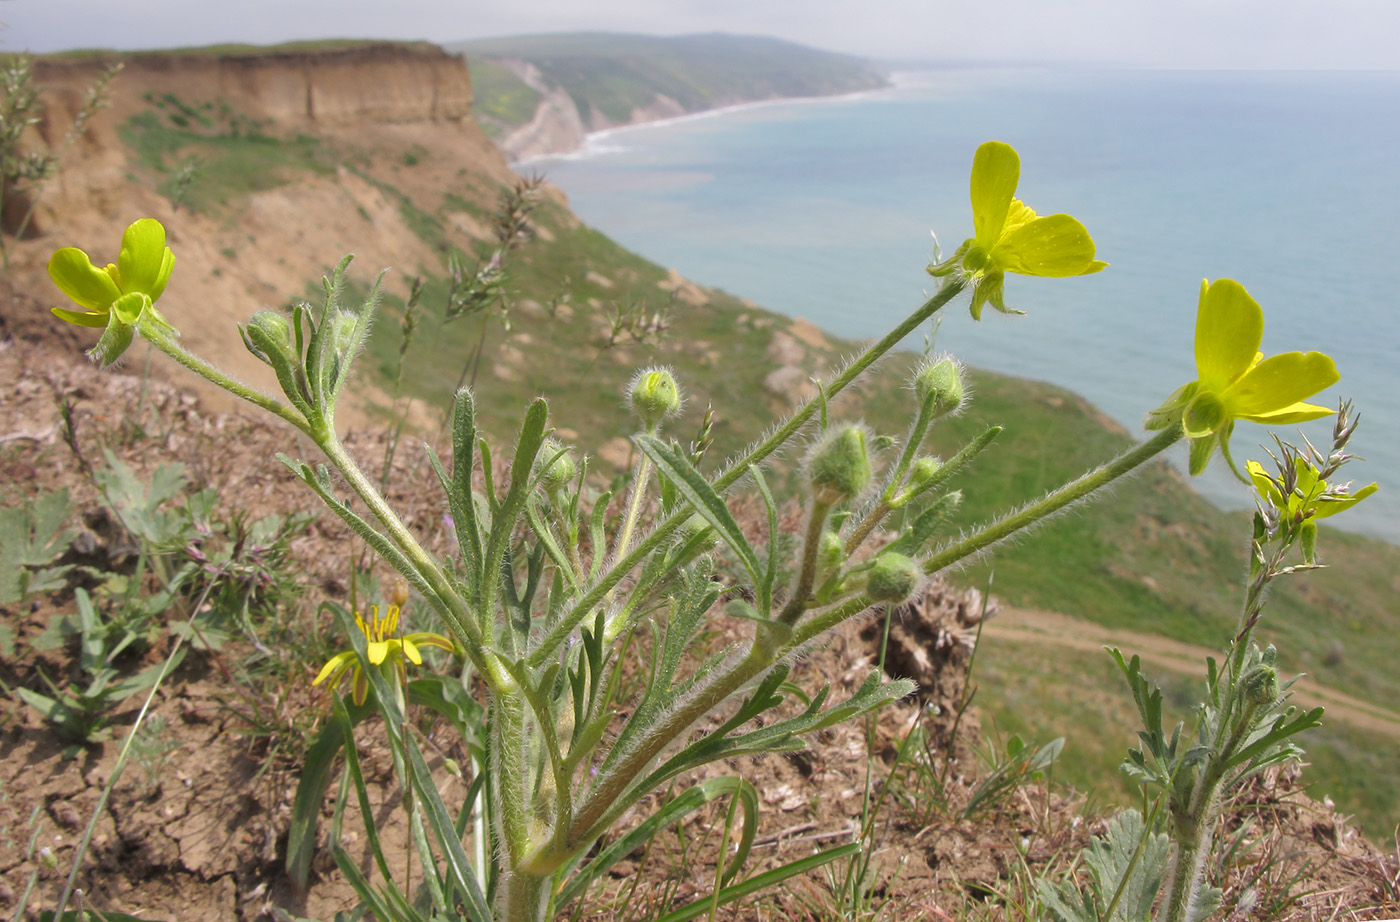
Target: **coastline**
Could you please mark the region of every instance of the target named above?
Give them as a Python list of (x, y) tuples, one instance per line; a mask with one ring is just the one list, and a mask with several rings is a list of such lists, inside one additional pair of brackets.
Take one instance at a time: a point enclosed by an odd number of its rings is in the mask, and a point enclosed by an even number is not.
[(875, 96), (899, 89), (901, 85), (895, 78), (904, 72), (891, 73), (886, 85), (874, 88), (827, 95), (792, 97), (773, 97), (730, 104), (678, 115), (642, 119), (585, 133), (579, 144), (569, 151), (535, 155), (512, 161), (510, 165), (513, 170), (541, 161), (572, 160), (609, 153), (608, 149), (595, 149), (593, 145), (615, 136), (651, 128), (665, 127), (727, 115), (738, 112), (785, 104), (804, 104), (843, 101), (855, 101)]

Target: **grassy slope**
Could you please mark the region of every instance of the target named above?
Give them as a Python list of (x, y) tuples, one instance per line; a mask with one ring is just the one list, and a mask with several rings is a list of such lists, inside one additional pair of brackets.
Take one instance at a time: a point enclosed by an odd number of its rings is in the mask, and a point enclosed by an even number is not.
[[(657, 361), (673, 365), (691, 397), (684, 417), (671, 431), (686, 440), (711, 402), (717, 411), (715, 460), (753, 439), (783, 406), (763, 389), (763, 377), (775, 366), (765, 353), (784, 320), (718, 291), (701, 308), (675, 302), (660, 286), (666, 272), (575, 221), (557, 204), (546, 203), (537, 215), (544, 234), (519, 252), (508, 283), (520, 300), (544, 304), (566, 297), (570, 308), (552, 317), (544, 308), (516, 310), (509, 333), (490, 320), (479, 389), (482, 421), (495, 446), (508, 445), (525, 401), (540, 393), (550, 399), (556, 425), (571, 429), (586, 450), (630, 433), (620, 394), (633, 368)], [(1061, 611), (1111, 626), (1148, 630), (1218, 648), (1235, 622), (1248, 521), (1213, 508), (1162, 464), (1118, 488), (1113, 501), (1083, 506), (965, 574), (978, 585), (994, 565), (996, 594), (1014, 603)], [(1400, 676), (1391, 666), (1400, 652), (1400, 616), (1394, 605), (1400, 548), (1328, 530), (1321, 547), (1337, 568), (1307, 575), (1275, 594), (1263, 636), (1279, 643), (1285, 668), (1310, 672), (1326, 684), (1384, 703), (1400, 699)], [(967, 413), (935, 430), (932, 446), (945, 457), (988, 424), (1008, 429), (959, 484), (966, 498), (957, 525), (968, 526), (1009, 505), (1020, 503), (1118, 452), (1129, 440), (1074, 394), (1047, 385), (974, 371), (975, 399)], [(1006, 727), (1040, 738), (1068, 734), (1067, 777), (1097, 787), (1108, 779), (1130, 736), (1103, 733), (1105, 715), (1114, 723), (1126, 701), (1104, 657), (1056, 656), (1010, 644), (988, 647), (980, 701)], [(274, 140), (222, 117), (215, 126), (180, 126), (170, 119), (181, 107), (152, 105), (160, 120), (134, 120), (124, 134), (138, 162), (164, 182), (180, 156), (193, 149), (204, 163), (185, 200), (196, 208), (237, 211), (239, 196), (273, 182), (294, 181), (301, 169), (323, 174), (342, 155), (309, 139)], [(1384, 836), (1400, 809), (1393, 766), (1398, 744), (1332, 728), (1313, 743), (1318, 793), (1332, 793), (1346, 809), (1360, 811), (1374, 833)], [(444, 323), (440, 312), (446, 283), (442, 263), (398, 268), (428, 277), (421, 324), (404, 372), (404, 391), (434, 406), (444, 406), (481, 331), (478, 317)], [(401, 198), (401, 212), (433, 251), (447, 252), (452, 210), (485, 221), (493, 191), (462, 180), (461, 193), (413, 201), (394, 186), (406, 176), (397, 164), (352, 161), (349, 168), (369, 171), (382, 190)], [(902, 432), (908, 407), (902, 380), (911, 355), (888, 360), (881, 376), (835, 408), (892, 435)], [(603, 348), (607, 311), (625, 305), (673, 311), (663, 345)], [(376, 327), (366, 374), (378, 384), (386, 382), (399, 347), (395, 298), (389, 297), (386, 320)], [(835, 341), (815, 356), (828, 365), (854, 350), (856, 344)]]
[(674, 99), (687, 113), (754, 99), (826, 95), (883, 86), (884, 79), (871, 65), (859, 59), (769, 38), (712, 34), (665, 37), (609, 33), (570, 33), (472, 41), (446, 46), (465, 53), (472, 68), (478, 110), (509, 125), (523, 124), (533, 115), (533, 107), (525, 108), (526, 86), (497, 63), (502, 59), (521, 59), (534, 65), (550, 85), (567, 88), (586, 122), (597, 125), (596, 111), (611, 123), (627, 122), (635, 108), (648, 106), (658, 93)]

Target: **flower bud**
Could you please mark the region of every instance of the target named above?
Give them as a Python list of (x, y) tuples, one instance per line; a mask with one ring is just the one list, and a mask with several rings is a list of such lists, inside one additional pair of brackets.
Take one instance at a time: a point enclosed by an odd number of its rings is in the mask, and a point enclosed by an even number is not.
[(344, 312), (338, 312), (328, 321), (331, 325), (329, 331), (329, 341), (335, 353), (344, 355), (351, 351), (357, 346), (356, 337), (359, 324), (358, 318), (352, 314)]
[(629, 389), (629, 400), (632, 411), (640, 418), (648, 431), (654, 430), (662, 420), (678, 412), (681, 405), (681, 396), (675, 380), (670, 371), (664, 368), (651, 368), (642, 370), (634, 379)]
[(1263, 706), (1273, 703), (1278, 698), (1280, 690), (1276, 671), (1270, 665), (1261, 665), (1245, 673), (1242, 680), (1244, 694), (1247, 700), (1256, 705)]
[(260, 310), (250, 318), (247, 325), (250, 332), (257, 330), (261, 335), (257, 341), (260, 347), (265, 348), (269, 346), (285, 353), (290, 351), (293, 341), (290, 319), (280, 312), (271, 310)]
[(913, 385), (918, 400), (930, 417), (937, 418), (959, 410), (965, 401), (965, 387), (961, 365), (955, 360), (947, 356), (925, 364), (916, 374)]
[(942, 463), (939, 459), (932, 457), (925, 457), (919, 459), (913, 464), (909, 475), (908, 484), (910, 489), (916, 491), (933, 479), (942, 467)]
[(911, 597), (919, 581), (920, 571), (916, 562), (907, 556), (892, 552), (886, 552), (875, 558), (868, 573), (866, 585), (866, 592), (873, 601), (895, 604), (902, 603)]
[(542, 463), (540, 475), (540, 485), (548, 492), (552, 493), (568, 485), (574, 478), (577, 472), (577, 464), (571, 452), (555, 440), (546, 440), (538, 453)]
[(841, 564), (845, 556), (844, 543), (836, 532), (828, 530), (823, 532), (819, 542), (817, 557), (819, 570), (824, 573), (829, 572)]
[(809, 452), (807, 466), (815, 500), (829, 506), (855, 497), (868, 485), (872, 477), (872, 469), (867, 449), (867, 432), (862, 426), (849, 425), (828, 430)]

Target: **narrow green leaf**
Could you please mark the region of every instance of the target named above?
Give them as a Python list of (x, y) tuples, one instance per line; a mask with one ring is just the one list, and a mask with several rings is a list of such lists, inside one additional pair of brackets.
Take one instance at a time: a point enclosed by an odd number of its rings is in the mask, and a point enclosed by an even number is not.
[(757, 585), (763, 583), (763, 573), (756, 555), (723, 500), (710, 484), (681, 453), (675, 451), (655, 437), (643, 435), (638, 437), (638, 447), (671, 479), (690, 505), (714, 528), (737, 555)]

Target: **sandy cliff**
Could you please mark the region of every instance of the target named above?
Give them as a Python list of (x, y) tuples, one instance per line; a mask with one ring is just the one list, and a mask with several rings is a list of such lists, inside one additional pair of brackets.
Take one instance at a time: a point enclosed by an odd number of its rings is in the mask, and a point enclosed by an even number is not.
[[(269, 388), (271, 374), (243, 351), (233, 324), (264, 308), (309, 295), (308, 286), (346, 253), (357, 253), (354, 276), (368, 282), (384, 267), (394, 267), (385, 285), (401, 292), (415, 271), (442, 272), (442, 249), (449, 244), (468, 250), (486, 233), (479, 216), (494, 207), (501, 188), (515, 180), (502, 155), (471, 118), (472, 91), (464, 61), (431, 45), (381, 43), (327, 49), (122, 55), (123, 71), (110, 83), (110, 102), (70, 144), (64, 139), (92, 81), (118, 56), (46, 59), (35, 65), (45, 111), (32, 143), (62, 150), (61, 169), (41, 195), (29, 238), (14, 245), (10, 269), (0, 281), (0, 328), (23, 337), (69, 337), (75, 345), (90, 345), (89, 333), (53, 322), (46, 309), (61, 300), (46, 278), (47, 257), (57, 246), (78, 245), (99, 262), (115, 259), (122, 227), (141, 216), (153, 216), (165, 223), (178, 266), (160, 306), (194, 350), (218, 359), (231, 373)], [(316, 171), (276, 166), (218, 206), (197, 212), (179, 207), (157, 189), (171, 175), (141, 158), (128, 142), (134, 118), (168, 129), (179, 113), (161, 104), (173, 95), (182, 106), (235, 115), (274, 143), (312, 136), (320, 159)], [(163, 154), (166, 170), (191, 155), (210, 165), (224, 154), (223, 123), (201, 131), (210, 136)], [(423, 233), (423, 215), (443, 228), (440, 238)], [(204, 395), (226, 406), (218, 392)]]

